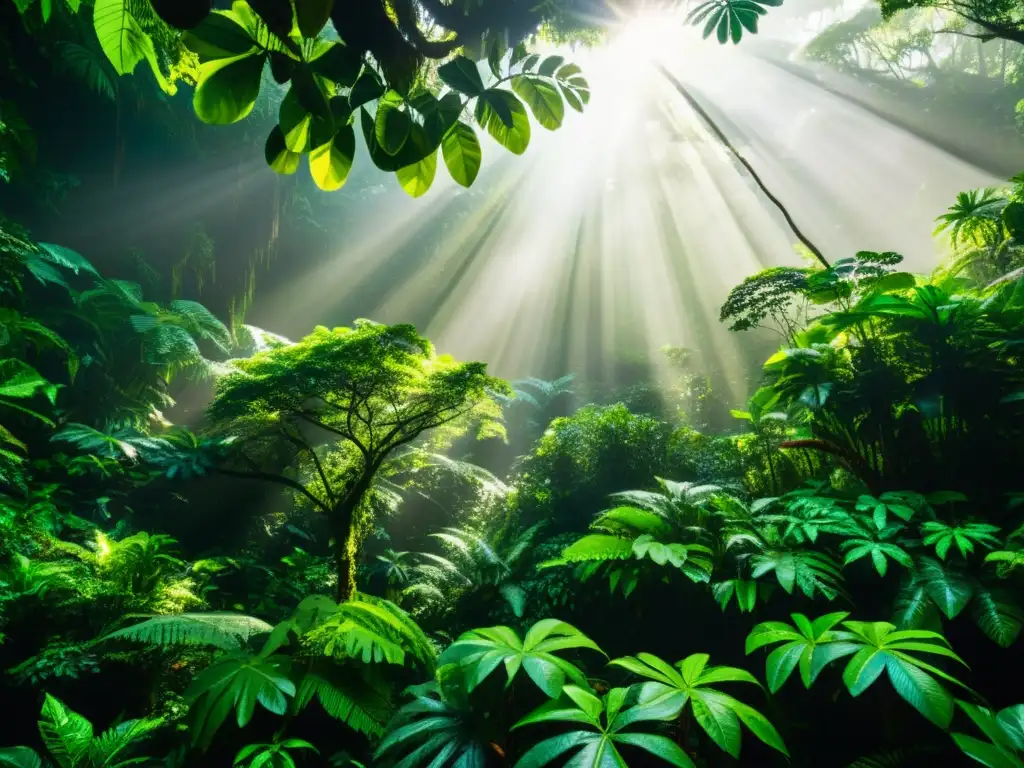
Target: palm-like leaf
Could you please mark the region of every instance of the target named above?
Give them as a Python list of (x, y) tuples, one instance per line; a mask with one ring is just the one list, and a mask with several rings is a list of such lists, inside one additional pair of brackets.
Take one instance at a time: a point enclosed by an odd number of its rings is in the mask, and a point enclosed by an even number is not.
[(921, 525), (921, 531), (924, 535), (923, 543), (927, 546), (934, 546), (936, 554), (944, 561), (951, 547), (955, 544), (961, 555), (965, 560), (973, 551), (976, 543), (990, 549), (1001, 545), (1000, 541), (994, 534), (1000, 531), (999, 527), (985, 523), (969, 522), (953, 526), (948, 525), (940, 521), (927, 521)]
[(844, 611), (824, 615), (812, 621), (800, 613), (791, 614), (793, 625), (782, 622), (767, 622), (759, 624), (752, 629), (746, 640), (746, 653), (749, 654), (760, 648), (777, 643), (784, 643), (768, 654), (766, 664), (766, 677), (771, 693), (777, 692), (798, 666), (804, 687), (808, 689), (836, 652), (848, 650), (835, 644), (841, 637), (841, 633), (834, 630), (835, 626), (849, 615)]
[(534, 624), (523, 638), (510, 628), (501, 626), (475, 629), (465, 633), (440, 656), (439, 665), (457, 664), (465, 674), (467, 693), (471, 691), (492, 673), (498, 666), (503, 664), (510, 685), (521, 668), (548, 697), (558, 697), (567, 679), (577, 684), (587, 684), (584, 675), (576, 666), (555, 654), (560, 651), (585, 648), (604, 653), (596, 644), (573, 626), (555, 619), (545, 619)]
[(564, 764), (585, 768), (626, 767), (626, 763), (619, 750), (624, 746), (639, 748), (672, 765), (682, 768), (693, 768), (694, 764), (687, 754), (668, 737), (657, 734), (629, 731), (625, 729), (639, 722), (670, 719), (671, 715), (664, 710), (641, 705), (627, 706), (630, 693), (626, 688), (613, 688), (602, 700), (583, 687), (566, 685), (560, 698), (543, 705), (517, 722), (513, 728), (540, 723), (569, 723), (584, 727), (540, 741), (524, 754), (516, 764), (516, 768), (540, 768), (575, 750), (573, 758)]
[(635, 657), (625, 657), (609, 662), (655, 682), (643, 683), (636, 713), (648, 709), (653, 712), (673, 712), (677, 718), (689, 703), (695, 719), (708, 736), (722, 749), (735, 758), (739, 757), (741, 743), (740, 723), (745, 724), (761, 741), (788, 755), (780, 735), (766, 718), (753, 708), (711, 686), (717, 683), (732, 682), (759, 683), (750, 673), (738, 668), (723, 666), (707, 666), (708, 654), (694, 654), (672, 665), (651, 654), (642, 653)]
[(993, 244), (1000, 236), (1002, 211), (1009, 201), (995, 189), (986, 188), (959, 193), (955, 204), (949, 208), (948, 212), (938, 217), (937, 233), (948, 232), (951, 241), (955, 246), (969, 240), (979, 244)]
[[(775, 687), (780, 686), (799, 662), (806, 686), (812, 682), (824, 666), (840, 658), (852, 656), (843, 673), (843, 681), (852, 696), (858, 696), (875, 682), (884, 670), (897, 693), (929, 720), (943, 728), (948, 727), (953, 715), (953, 696), (935, 678), (966, 688), (957, 679), (914, 654), (933, 654), (964, 663), (950, 648), (944, 637), (938, 633), (924, 630), (898, 630), (893, 623), (842, 621), (846, 614), (826, 615), (811, 623), (801, 614), (792, 614), (795, 628), (779, 621), (757, 625), (748, 636), (747, 652), (779, 642), (787, 644), (770, 655), (773, 667), (768, 670), (769, 682), (781, 678)], [(832, 629), (841, 620), (844, 630)]]
[(288, 708), (289, 699), (295, 696), (296, 690), (294, 683), (288, 678), (289, 658), (281, 655), (266, 657), (243, 654), (229, 654), (219, 658), (195, 678), (185, 695), (191, 702), (191, 732), (193, 744), (206, 749), (217, 731), (232, 711), (236, 712), (236, 722), (240, 728), (248, 724), (254, 713), (257, 703), (274, 714), (284, 715)]
[(435, 682), (409, 688), (415, 699), (401, 707), (389, 724), (387, 733), (376, 749), (375, 758), (385, 765), (392, 765), (396, 768), (417, 768), (424, 765), (446, 766), (457, 765), (467, 768), (485, 768), (487, 755), (491, 749), (485, 723), (461, 692), (447, 685), (443, 689)]

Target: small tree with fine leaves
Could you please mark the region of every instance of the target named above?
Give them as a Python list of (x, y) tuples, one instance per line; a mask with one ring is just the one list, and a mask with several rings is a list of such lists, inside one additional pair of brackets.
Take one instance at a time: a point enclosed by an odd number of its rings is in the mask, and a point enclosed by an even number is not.
[[(208, 414), (217, 430), (239, 436), (238, 449), (222, 473), (274, 482), (292, 489), (326, 517), (332, 536), (340, 602), (354, 591), (356, 558), (361, 538), (358, 520), (368, 501), (376, 475), (397, 450), (430, 432), (432, 441), (445, 443), (475, 426), (480, 437), (502, 435), (501, 410), (493, 395), (511, 391), (504, 381), (489, 376), (483, 363), (460, 363), (449, 356), (436, 354), (430, 342), (408, 325), (384, 325), (360, 319), (352, 328), (318, 328), (300, 342), (279, 346), (248, 359), (233, 362), (231, 372), (219, 379)], [(282, 463), (279, 451), (282, 445), (289, 449)], [(278, 471), (267, 471), (272, 464), (285, 467)]]

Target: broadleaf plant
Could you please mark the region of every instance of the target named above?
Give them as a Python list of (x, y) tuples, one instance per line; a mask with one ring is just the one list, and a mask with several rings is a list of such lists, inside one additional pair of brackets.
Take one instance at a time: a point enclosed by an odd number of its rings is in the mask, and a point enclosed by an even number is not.
[(560, 651), (572, 649), (588, 649), (603, 653), (597, 644), (573, 626), (555, 619), (545, 619), (534, 624), (522, 638), (512, 629), (502, 626), (470, 630), (459, 637), (440, 657), (439, 666), (457, 664), (465, 674), (467, 693), (471, 692), (500, 665), (504, 665), (509, 686), (521, 669), (550, 698), (559, 696), (567, 680), (579, 685), (586, 685), (586, 678), (577, 666), (554, 654)]
[(654, 681), (640, 685), (640, 696), (634, 713), (647, 712), (658, 713), (663, 717), (679, 717), (688, 705), (696, 721), (712, 741), (734, 758), (739, 758), (741, 743), (741, 722), (759, 739), (773, 748), (788, 755), (784, 742), (772, 724), (758, 711), (737, 699), (714, 688), (712, 684), (727, 682), (741, 682), (761, 685), (754, 676), (740, 668), (725, 666), (707, 666), (709, 654), (694, 654), (672, 665), (651, 654), (641, 653), (634, 657), (624, 657), (609, 663)]

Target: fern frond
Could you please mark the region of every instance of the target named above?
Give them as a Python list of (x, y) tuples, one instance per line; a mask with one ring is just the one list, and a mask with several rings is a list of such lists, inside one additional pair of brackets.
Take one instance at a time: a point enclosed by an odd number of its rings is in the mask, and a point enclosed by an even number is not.
[(192, 336), (210, 341), (226, 354), (229, 350), (232, 343), (231, 335), (227, 327), (204, 306), (198, 302), (186, 300), (176, 300), (171, 302), (171, 310), (183, 324)]
[(153, 719), (140, 719), (126, 721), (108, 729), (94, 739), (90, 747), (91, 764), (99, 766), (117, 766), (126, 765), (132, 762), (141, 762), (145, 759), (138, 758), (124, 761), (114, 760), (117, 756), (154, 731), (164, 726), (164, 720), (160, 718)]
[(601, 530), (611, 533), (621, 533), (634, 536), (646, 533), (661, 539), (671, 534), (672, 528), (662, 516), (646, 510), (628, 506), (620, 506), (600, 514), (591, 527), (597, 530)]
[(113, 101), (115, 97), (115, 83), (109, 69), (109, 65), (103, 55), (77, 43), (66, 41), (61, 41), (56, 44), (58, 66), (82, 81), (88, 89), (101, 96)]
[(365, 663), (384, 662), (402, 665), (408, 653), (432, 670), (436, 653), (428, 638), (407, 613), (389, 601), (360, 593), (355, 599), (339, 605), (336, 612), (320, 625), (310, 630), (304, 637), (305, 642), (321, 647), (325, 654), (339, 658), (359, 658)]
[(295, 702), (296, 713), (300, 711), (316, 698), (328, 715), (343, 722), (350, 727), (372, 738), (383, 735), (385, 725), (391, 716), (393, 708), (388, 684), (376, 677), (371, 667), (345, 667), (332, 663), (315, 663), (302, 678), (298, 685)]
[(247, 615), (225, 612), (189, 613), (153, 616), (142, 622), (107, 634), (100, 641), (122, 639), (161, 646), (184, 645), (205, 645), (227, 650), (237, 650), (243, 647), (251, 637), (271, 631), (273, 627), (264, 621)]
[(592, 534), (583, 537), (565, 549), (560, 558), (566, 562), (601, 561), (627, 559), (633, 557), (633, 541), (609, 535), (597, 534)]

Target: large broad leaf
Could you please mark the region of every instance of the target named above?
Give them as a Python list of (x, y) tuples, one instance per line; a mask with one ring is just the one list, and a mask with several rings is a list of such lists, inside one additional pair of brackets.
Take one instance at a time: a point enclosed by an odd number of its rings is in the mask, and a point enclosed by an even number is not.
[(545, 128), (553, 131), (561, 126), (564, 116), (564, 103), (557, 87), (552, 83), (541, 78), (525, 76), (519, 76), (512, 79), (511, 84), (513, 90), (530, 108), (539, 124)]
[(396, 176), (404, 191), (412, 197), (417, 198), (426, 193), (430, 188), (436, 175), (437, 163), (437, 155), (436, 150), (424, 158), (411, 165), (407, 166), (396, 171)]
[(1009, 591), (1001, 590), (992, 590), (979, 582), (975, 582), (971, 604), (972, 615), (979, 628), (996, 643), (1005, 648), (1011, 646), (1019, 636), (1024, 622), (1024, 612)]
[(243, 24), (241, 19), (231, 11), (213, 11), (198, 26), (182, 34), (182, 41), (187, 48), (205, 60), (223, 58), (229, 58), (254, 51), (256, 44)]
[(302, 0), (295, 3), (295, 16), (300, 31), (305, 38), (315, 38), (326, 24), (334, 4), (334, 0)]
[(93, 740), (93, 729), (91, 723), (84, 717), (67, 708), (61, 701), (47, 694), (45, 698), (38, 725), (42, 740), (50, 754), (61, 768), (77, 768), (87, 754)]
[(885, 662), (890, 681), (897, 693), (928, 719), (942, 728), (947, 728), (952, 720), (954, 705), (953, 696), (933, 677), (914, 664), (898, 657), (889, 657)]
[(369, 68), (364, 67), (351, 89), (349, 96), (350, 106), (353, 110), (371, 101), (378, 99), (387, 91), (375, 73)]
[(313, 119), (313, 115), (301, 103), (296, 89), (293, 85), (285, 96), (281, 103), (279, 111), (279, 124), (286, 148), (293, 153), (305, 153), (310, 147), (310, 131)]
[(259, 93), (265, 56), (244, 54), (239, 56), (211, 61), (201, 65), (199, 80), (193, 98), (194, 113), (204, 122), (219, 125), (233, 123), (243, 119), (252, 111)]
[(309, 157), (311, 175), (319, 188), (325, 191), (335, 191), (344, 185), (351, 169), (355, 152), (355, 135), (351, 125), (344, 125), (329, 143), (311, 150)]
[(444, 160), (451, 176), (457, 183), (465, 187), (471, 186), (475, 180), (481, 167), (482, 153), (479, 141), (473, 128), (462, 121), (457, 121), (444, 136), (441, 146)]
[(438, 68), (438, 75), (446, 85), (455, 90), (471, 96), (477, 96), (485, 89), (480, 76), (478, 68), (475, 62), (461, 55), (455, 57), (449, 62)]
[(146, 59), (161, 87), (169, 91), (171, 87), (160, 69), (152, 39), (143, 29), (131, 12), (129, 0), (96, 0), (93, 12), (93, 21), (98, 40), (102, 49), (118, 74), (124, 75), (131, 74), (139, 62)]
[(286, 145), (284, 134), (280, 126), (275, 126), (269, 135), (265, 145), (265, 156), (267, 164), (276, 172), (283, 175), (289, 175), (295, 173), (299, 166), (302, 155), (298, 153), (290, 151)]
[(0, 768), (42, 768), (42, 761), (38, 754), (30, 748), (21, 746), (23, 747), (14, 747), (0, 748)]
[(375, 136), (380, 147), (389, 155), (396, 155), (402, 148), (410, 137), (412, 122), (408, 111), (402, 107), (402, 97), (394, 91), (389, 91), (380, 100), (375, 118)]
[(531, 132), (529, 117), (521, 101), (510, 91), (494, 88), (486, 91), (480, 95), (476, 110), (476, 120), (500, 144), (514, 154), (520, 155), (525, 152), (529, 144)]
[(947, 618), (953, 619), (968, 605), (972, 595), (972, 583), (957, 571), (931, 558), (921, 557), (918, 562), (917, 576), (928, 595)]
[(322, 77), (343, 87), (352, 87), (359, 76), (362, 66), (362, 56), (356, 51), (340, 42), (332, 43), (321, 51), (317, 51), (308, 64), (313, 72)]

